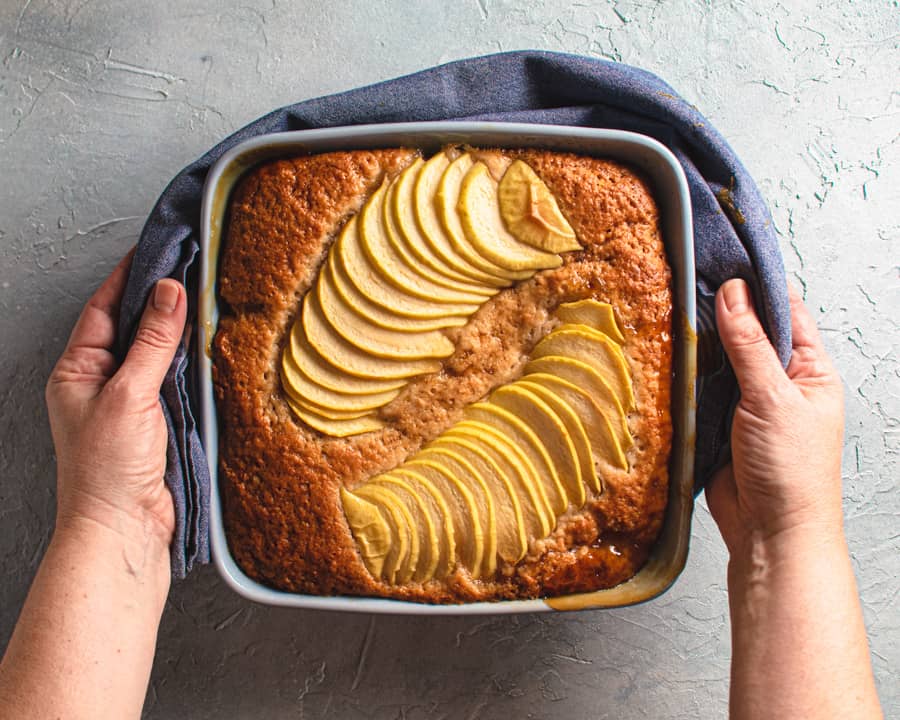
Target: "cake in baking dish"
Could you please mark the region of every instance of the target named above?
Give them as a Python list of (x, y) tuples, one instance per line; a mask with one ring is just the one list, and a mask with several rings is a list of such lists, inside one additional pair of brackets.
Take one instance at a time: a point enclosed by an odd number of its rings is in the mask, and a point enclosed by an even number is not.
[(612, 161), (549, 151), (449, 147), (428, 157), (416, 149), (336, 152), (267, 162), (246, 174), (230, 201), (218, 277), (221, 317), (213, 345), (213, 370), (220, 429), (219, 480), (230, 552), (248, 576), (271, 587), (300, 593), (378, 596), (437, 603), (557, 596), (614, 586), (630, 578), (643, 564), (659, 532), (666, 505), (671, 428), (672, 296), (657, 208), (648, 186), (635, 171)]

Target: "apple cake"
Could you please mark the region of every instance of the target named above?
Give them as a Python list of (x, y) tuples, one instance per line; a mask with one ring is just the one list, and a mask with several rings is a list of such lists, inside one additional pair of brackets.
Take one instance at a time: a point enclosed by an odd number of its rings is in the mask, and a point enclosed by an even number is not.
[(298, 593), (377, 596), (436, 603), (558, 596), (615, 586), (631, 577), (644, 563), (661, 527), (666, 505), (671, 431), (672, 296), (657, 207), (641, 174), (617, 162), (545, 150), (450, 147), (429, 156), (414, 148), (337, 152), (265, 162), (242, 177), (229, 204), (218, 278), (221, 317), (212, 350), (220, 434), (219, 479), (229, 551), (248, 576), (269, 586)]

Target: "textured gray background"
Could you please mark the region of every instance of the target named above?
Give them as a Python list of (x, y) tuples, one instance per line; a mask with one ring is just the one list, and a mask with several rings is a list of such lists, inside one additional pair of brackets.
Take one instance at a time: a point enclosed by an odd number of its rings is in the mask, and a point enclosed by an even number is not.
[[(802, 285), (846, 382), (847, 432), (844, 464), (847, 529), (863, 600), (880, 694), (888, 716), (900, 714), (900, 591), (900, 495), (897, 491), (900, 405), (897, 317), (900, 306), (900, 141), (900, 8), (896, 1), (638, 0), (587, 3), (474, 0), (420, 3), (358, 2), (71, 0), (0, 0), (0, 574), (0, 642), (4, 647), (51, 530), (54, 489), (53, 457), (42, 397), (44, 381), (86, 297), (133, 242), (157, 195), (175, 172), (231, 131), (276, 106), (378, 80), (448, 60), (499, 50), (539, 48), (590, 54), (643, 66), (664, 76), (726, 134), (758, 180), (772, 207), (789, 273)], [(675, 588), (655, 603), (619, 611), (518, 618), (415, 620), (266, 609), (238, 599), (206, 567), (173, 589), (164, 618), (146, 712), (147, 718), (411, 718), (568, 717), (665, 718), (722, 717), (726, 715), (729, 642), (723, 546), (702, 502), (696, 514), (690, 563)]]

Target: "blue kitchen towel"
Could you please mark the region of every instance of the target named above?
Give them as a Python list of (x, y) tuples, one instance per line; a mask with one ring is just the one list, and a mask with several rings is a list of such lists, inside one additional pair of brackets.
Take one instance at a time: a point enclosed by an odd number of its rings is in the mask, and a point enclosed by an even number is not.
[[(123, 356), (153, 285), (162, 277), (175, 277), (187, 285), (190, 299), (189, 322), (196, 320), (197, 260), (202, 189), (209, 169), (224, 152), (243, 140), (266, 133), (369, 123), (446, 120), (509, 121), (621, 129), (652, 136), (669, 147), (682, 164), (690, 187), (694, 223), (699, 333), (699, 366), (695, 478), (698, 490), (727, 459), (731, 412), (737, 397), (737, 385), (716, 336), (713, 302), (715, 291), (728, 278), (741, 277), (750, 283), (763, 321), (783, 363), (787, 363), (791, 350), (790, 317), (783, 264), (769, 212), (755, 184), (725, 140), (696, 109), (659, 78), (644, 70), (603, 60), (550, 52), (522, 51), (457, 61), (382, 83), (281, 108), (239, 130), (179, 173), (161, 195), (143, 230), (134, 260), (120, 315), (120, 352)], [(191, 345), (180, 348), (160, 394), (169, 427), (167, 483), (176, 504), (176, 532), (172, 549), (172, 574), (181, 578), (197, 563), (208, 563), (210, 476), (195, 418), (197, 411), (192, 350), (196, 350), (196, 330)]]

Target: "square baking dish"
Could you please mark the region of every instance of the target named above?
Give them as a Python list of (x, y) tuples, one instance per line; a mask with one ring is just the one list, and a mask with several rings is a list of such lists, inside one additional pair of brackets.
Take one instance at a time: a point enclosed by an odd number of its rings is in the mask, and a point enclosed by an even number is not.
[[(257, 136), (236, 146), (223, 155), (210, 172), (203, 192), (198, 352), (201, 409), (200, 426), (211, 475), (211, 547), (215, 564), (226, 583), (245, 598), (270, 605), (390, 614), (447, 615), (498, 614), (627, 606), (661, 595), (676, 579), (686, 562), (693, 506), (693, 476), (695, 429), (696, 331), (694, 257), (690, 198), (686, 178), (678, 161), (665, 146), (646, 136), (622, 131), (532, 124), (446, 121), (337, 127)], [(674, 278), (674, 375), (672, 393), (673, 440), (668, 503), (662, 531), (646, 564), (631, 580), (609, 589), (554, 598), (447, 605), (430, 605), (397, 600), (346, 596), (328, 597), (296, 594), (269, 588), (246, 576), (230, 554), (223, 524), (222, 504), (218, 489), (218, 426), (212, 380), (210, 348), (218, 323), (217, 289), (218, 256), (231, 191), (244, 172), (269, 159), (342, 150), (411, 146), (431, 153), (450, 143), (487, 147), (535, 147), (615, 159), (641, 170), (651, 183), (654, 197), (660, 207), (664, 242)]]

